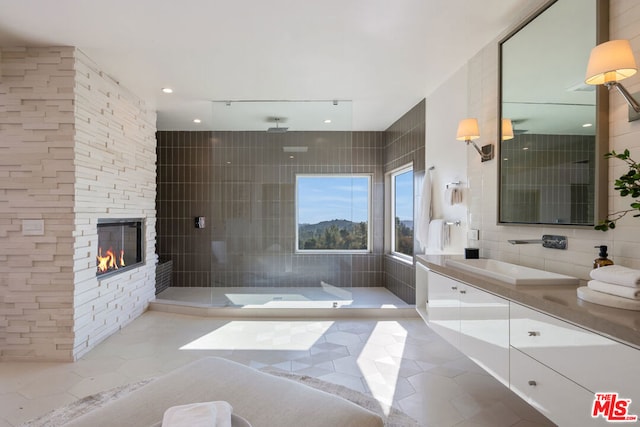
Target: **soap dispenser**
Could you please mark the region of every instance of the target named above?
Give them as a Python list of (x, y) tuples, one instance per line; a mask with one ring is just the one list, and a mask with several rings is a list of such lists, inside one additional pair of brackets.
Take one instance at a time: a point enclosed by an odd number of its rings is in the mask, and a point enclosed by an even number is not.
[(605, 245), (594, 246), (599, 249), (599, 253), (598, 258), (597, 257), (594, 261), (593, 266), (594, 269), (610, 265), (612, 265), (615, 263), (613, 261), (607, 258), (608, 254), (607, 253), (607, 246)]

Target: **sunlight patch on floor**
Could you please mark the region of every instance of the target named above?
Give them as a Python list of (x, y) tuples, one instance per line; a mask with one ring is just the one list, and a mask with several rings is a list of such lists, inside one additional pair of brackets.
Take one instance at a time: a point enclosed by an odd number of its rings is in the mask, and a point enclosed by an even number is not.
[[(395, 321), (379, 321), (372, 331), (358, 356), (357, 363), (363, 373), (364, 378), (373, 396), (379, 401), (389, 406), (382, 408), (387, 416), (393, 403), (400, 372), (400, 364), (398, 360), (402, 355), (408, 333), (406, 329), (399, 323)], [(391, 355), (398, 355), (397, 358)]]
[(232, 321), (194, 340), (179, 349), (184, 350), (296, 350), (305, 351), (310, 349), (325, 333), (333, 325), (333, 321), (272, 321), (261, 320), (257, 321)]

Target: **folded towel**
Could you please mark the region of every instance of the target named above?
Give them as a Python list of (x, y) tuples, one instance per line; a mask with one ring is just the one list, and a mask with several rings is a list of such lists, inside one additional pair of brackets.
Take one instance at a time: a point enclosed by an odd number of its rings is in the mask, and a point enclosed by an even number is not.
[(228, 402), (220, 401), (211, 402), (195, 403), (171, 407), (165, 411), (162, 423), (162, 427), (231, 427), (231, 419), (232, 407)]
[(436, 250), (440, 250), (440, 251), (444, 248), (445, 238), (445, 221), (441, 219), (434, 219), (429, 223), (429, 227), (427, 245), (427, 249)]
[(590, 274), (591, 279), (597, 280), (602, 282), (614, 284), (631, 287), (640, 287), (640, 270), (638, 270), (616, 265), (611, 265), (598, 268), (591, 271)]
[(596, 280), (591, 280), (587, 283), (589, 288), (597, 291), (625, 298), (634, 299), (640, 299), (640, 288), (624, 286), (603, 282)]

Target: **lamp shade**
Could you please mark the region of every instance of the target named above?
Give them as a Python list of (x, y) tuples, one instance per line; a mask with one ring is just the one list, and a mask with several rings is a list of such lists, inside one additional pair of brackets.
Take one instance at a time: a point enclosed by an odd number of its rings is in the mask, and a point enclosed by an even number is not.
[(502, 118), (502, 126), (501, 130), (502, 136), (502, 140), (509, 140), (514, 138), (514, 133), (511, 119), (506, 118)]
[(587, 68), (585, 83), (592, 85), (598, 85), (622, 80), (635, 74), (637, 70), (636, 64), (630, 44), (628, 40), (612, 40), (593, 47), (591, 52)]
[(472, 140), (476, 139), (480, 136), (478, 123), (477, 119), (473, 118), (468, 118), (460, 121), (458, 126), (456, 140)]

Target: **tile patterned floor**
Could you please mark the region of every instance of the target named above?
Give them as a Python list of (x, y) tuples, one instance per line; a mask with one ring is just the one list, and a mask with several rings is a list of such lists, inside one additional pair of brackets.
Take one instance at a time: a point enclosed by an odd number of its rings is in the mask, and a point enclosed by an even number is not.
[(0, 427), (19, 425), (56, 407), (67, 404), (81, 397), (117, 386), (163, 374), (198, 358), (216, 355), (258, 368), (270, 366), (287, 371), (313, 376), (371, 394), (381, 403), (395, 405), (426, 426), (442, 427), (451, 426), (511, 426), (526, 427), (552, 424), (429, 329), (421, 319), (383, 320), (360, 319), (348, 320), (228, 320), (149, 311), (74, 363), (0, 363)]

